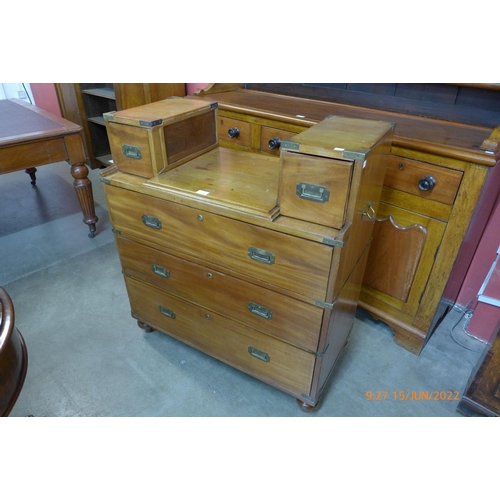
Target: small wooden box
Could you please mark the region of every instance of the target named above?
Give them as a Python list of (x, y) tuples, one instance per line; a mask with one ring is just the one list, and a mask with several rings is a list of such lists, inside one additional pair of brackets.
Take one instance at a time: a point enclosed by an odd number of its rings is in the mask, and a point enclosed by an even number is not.
[(113, 162), (119, 170), (150, 179), (160, 173), (171, 169), (218, 146), (217, 129), (217, 102), (201, 101), (190, 97), (178, 98), (174, 97), (142, 106), (104, 114)]
[(392, 137), (393, 124), (385, 122), (373, 121), (334, 116), (330, 116), (309, 129), (294, 136), (289, 140), (281, 142), (280, 176), (278, 200), (281, 215), (316, 223), (341, 230), (346, 219), (350, 193), (351, 179), (367, 166), (374, 155), (369, 154), (388, 136)]

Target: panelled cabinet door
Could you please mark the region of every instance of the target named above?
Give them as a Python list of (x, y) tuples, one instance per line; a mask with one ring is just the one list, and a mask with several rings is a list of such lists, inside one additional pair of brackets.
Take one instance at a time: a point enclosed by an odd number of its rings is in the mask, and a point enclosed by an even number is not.
[(447, 224), (431, 218), (385, 204), (381, 202), (373, 232), (373, 238), (364, 279), (362, 295), (366, 295), (384, 304), (398, 309), (407, 315), (414, 315), (418, 308), (421, 296), (425, 289), (434, 261)]

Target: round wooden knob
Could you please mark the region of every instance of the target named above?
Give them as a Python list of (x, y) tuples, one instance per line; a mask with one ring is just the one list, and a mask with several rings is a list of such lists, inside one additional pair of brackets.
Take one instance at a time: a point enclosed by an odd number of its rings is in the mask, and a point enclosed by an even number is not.
[(238, 128), (237, 127), (233, 127), (228, 130), (228, 136), (231, 138), (236, 138), (239, 136), (240, 132)]
[(420, 190), (424, 191), (428, 191), (432, 189), (436, 184), (436, 180), (431, 176), (427, 176), (419, 180), (418, 186)]
[(269, 140), (268, 144), (270, 149), (279, 149), (281, 142), (282, 141), (278, 138), (273, 138)]

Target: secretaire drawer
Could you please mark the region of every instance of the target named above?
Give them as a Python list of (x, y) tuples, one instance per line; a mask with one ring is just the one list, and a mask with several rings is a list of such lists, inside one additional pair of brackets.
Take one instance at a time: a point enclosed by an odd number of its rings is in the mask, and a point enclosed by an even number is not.
[(218, 314), (169, 294), (134, 279), (125, 277), (133, 316), (151, 326), (171, 335), (204, 352), (262, 380), (298, 395), (309, 394), (315, 361), (315, 355), (245, 326)]
[(280, 164), (279, 201), (281, 214), (295, 218), (341, 229), (344, 225), (353, 166), (353, 162), (336, 159), (296, 153), (283, 150), (281, 154)]
[(427, 163), (391, 155), (389, 156), (384, 185), (391, 188), (411, 194), (416, 195), (449, 205), (453, 205), (462, 179), (463, 172)]
[(174, 294), (236, 320), (307, 350), (316, 351), (323, 314), (323, 309), (291, 298), (216, 271), (208, 267), (202, 266), (121, 237), (116, 235), (116, 241), (123, 269), (125, 273)]
[(334, 249), (330, 246), (292, 236), (275, 231), (192, 208), (112, 186), (105, 185), (111, 221), (115, 229), (120, 231), (126, 237), (137, 238), (158, 244), (217, 265), (297, 293), (323, 301), (326, 297), (329, 272)]

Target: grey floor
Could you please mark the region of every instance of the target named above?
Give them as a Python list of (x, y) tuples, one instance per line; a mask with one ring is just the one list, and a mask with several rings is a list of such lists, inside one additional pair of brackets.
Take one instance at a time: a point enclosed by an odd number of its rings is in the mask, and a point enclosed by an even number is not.
[[(385, 324), (373, 320), (362, 310), (358, 311), (350, 341), (341, 358), (318, 410), (310, 413), (301, 412), (293, 398), (159, 332), (145, 333), (131, 317), (98, 170), (90, 172), (99, 220), (96, 238), (90, 239), (75, 196), (68, 164), (59, 163), (39, 168), (37, 187), (32, 189), (27, 174), (20, 172), (0, 176), (0, 283), (10, 295), (15, 307), (16, 325), (26, 339), (29, 355), (29, 369), (22, 392), (12, 412), (11, 417), (179, 416), (242, 416), (319, 417), (464, 417), (456, 411), (457, 400), (401, 400), (399, 394), (444, 391), (462, 394), (485, 344), (465, 338), (460, 346), (453, 338), (460, 338), (462, 312), (452, 311), (432, 337), (420, 356), (415, 356), (395, 344), (392, 333)], [(373, 400), (366, 397), (367, 392), (373, 392)]]

